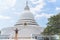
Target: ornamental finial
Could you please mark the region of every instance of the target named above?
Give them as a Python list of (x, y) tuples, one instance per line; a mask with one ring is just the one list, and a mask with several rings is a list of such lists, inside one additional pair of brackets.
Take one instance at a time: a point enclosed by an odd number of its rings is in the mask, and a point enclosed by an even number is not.
[(25, 10), (29, 10), (28, 1), (26, 1), (26, 5)]
[(26, 6), (28, 6), (28, 1), (26, 1)]

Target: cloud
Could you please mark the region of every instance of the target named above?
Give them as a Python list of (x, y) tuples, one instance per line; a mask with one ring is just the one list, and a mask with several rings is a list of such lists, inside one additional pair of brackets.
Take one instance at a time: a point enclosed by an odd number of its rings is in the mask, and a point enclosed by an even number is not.
[[(34, 15), (35, 15), (35, 19), (40, 19), (40, 18), (49, 18), (55, 14), (46, 14), (46, 13), (37, 14), (37, 12), (41, 12), (43, 7), (44, 8), (45, 5), (47, 4), (45, 2), (44, 0), (38, 0), (39, 1), (31, 0), (32, 3), (34, 4), (37, 4), (35, 7), (31, 7), (31, 12), (33, 12)], [(49, 0), (49, 1), (52, 1), (52, 0)], [(53, 1), (55, 1), (53, 0)]]
[(56, 7), (57, 12), (59, 9), (60, 11), (60, 7)]
[(9, 7), (14, 7), (14, 6), (16, 2), (16, 0), (0, 0), (0, 11), (6, 9), (11, 8)]
[(15, 15), (21, 15), (19, 14), (23, 12), (14, 12)]
[(0, 15), (0, 20), (3, 19), (11, 19), (11, 17), (7, 16)]
[(45, 18), (49, 18), (55, 14), (49, 14), (43, 13), (41, 14), (38, 15), (38, 13), (35, 17), (35, 19), (39, 19), (45, 17)]
[(15, 11), (17, 9), (13, 8), (12, 7), (12, 11)]
[(56, 0), (48, 0), (48, 2), (56, 2)]
[(31, 11), (34, 12), (40, 12), (42, 8), (45, 8), (43, 7), (47, 4), (43, 1), (45, 0), (39, 0), (37, 1), (33, 0), (29, 0), (34, 4), (38, 4), (34, 7), (31, 7)]

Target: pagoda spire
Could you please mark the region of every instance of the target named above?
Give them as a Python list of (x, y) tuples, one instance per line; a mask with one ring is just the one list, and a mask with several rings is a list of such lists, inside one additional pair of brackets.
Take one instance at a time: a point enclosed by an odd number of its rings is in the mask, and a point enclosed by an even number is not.
[(24, 10), (30, 10), (29, 6), (28, 5), (28, 1), (26, 1), (26, 5)]
[(28, 6), (28, 1), (26, 1), (26, 6)]

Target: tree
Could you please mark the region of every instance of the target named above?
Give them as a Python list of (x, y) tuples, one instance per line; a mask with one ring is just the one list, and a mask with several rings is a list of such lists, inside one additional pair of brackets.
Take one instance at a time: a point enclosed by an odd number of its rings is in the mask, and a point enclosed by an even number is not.
[(53, 16), (48, 19), (47, 27), (45, 29), (43, 33), (43, 34), (48, 35), (56, 34), (60, 34), (60, 13), (58, 14)]

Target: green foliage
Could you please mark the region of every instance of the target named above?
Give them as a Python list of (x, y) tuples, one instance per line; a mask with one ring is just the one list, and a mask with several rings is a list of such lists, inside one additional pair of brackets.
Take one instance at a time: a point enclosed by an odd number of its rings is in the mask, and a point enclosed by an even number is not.
[(43, 34), (48, 35), (59, 34), (60, 34), (60, 12), (59, 14), (55, 15), (48, 19), (49, 23), (48, 21), (47, 26), (44, 31)]

